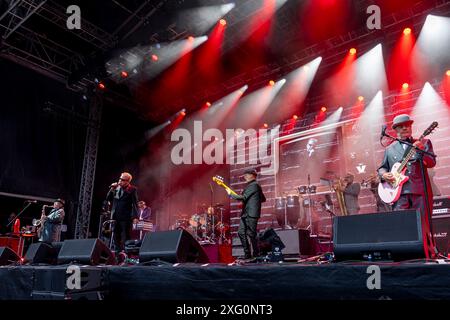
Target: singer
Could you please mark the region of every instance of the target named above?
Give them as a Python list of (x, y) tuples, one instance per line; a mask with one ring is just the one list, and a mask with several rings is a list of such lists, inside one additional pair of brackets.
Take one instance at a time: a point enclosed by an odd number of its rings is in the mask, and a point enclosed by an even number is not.
[[(420, 164), (418, 160), (421, 155), (417, 154), (407, 163), (405, 175), (410, 178), (402, 187), (399, 199), (393, 203), (393, 210), (420, 209), (421, 211), (424, 235), (429, 235), (432, 240), (430, 223), (433, 204), (433, 198), (427, 169), (435, 166), (436, 162), (435, 158), (426, 154), (423, 155), (423, 161), (425, 168), (425, 176), (426, 186), (423, 185), (423, 181)], [(381, 180), (390, 182), (396, 180), (391, 172), (392, 166), (397, 162), (401, 162), (409, 150), (409, 146), (396, 141), (385, 150), (383, 159), (378, 171)], [(400, 114), (394, 118), (392, 127), (396, 132), (399, 139), (411, 143), (415, 146), (430, 153), (434, 154), (433, 147), (431, 141), (427, 139), (420, 141), (412, 138), (412, 125), (414, 121), (406, 114)], [(425, 189), (428, 194), (428, 207), (430, 212), (428, 212), (425, 203)], [(434, 248), (430, 248), (429, 252), (434, 252)], [(428, 244), (434, 247), (433, 243)]]
[(137, 188), (130, 183), (132, 179), (132, 175), (126, 172), (124, 172), (120, 175), (119, 182), (111, 184), (110, 189), (107, 195), (106, 200), (110, 202), (112, 205), (111, 211), (113, 220), (115, 220), (114, 235), (115, 248), (118, 253), (124, 250), (125, 241), (131, 239), (130, 234), (131, 234), (132, 220), (138, 218), (138, 201)]

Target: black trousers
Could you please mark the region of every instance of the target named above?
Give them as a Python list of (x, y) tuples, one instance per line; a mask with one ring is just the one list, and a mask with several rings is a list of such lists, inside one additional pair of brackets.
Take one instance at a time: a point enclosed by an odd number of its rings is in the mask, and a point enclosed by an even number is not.
[(124, 250), (126, 240), (130, 240), (131, 226), (132, 225), (131, 221), (116, 221), (114, 229), (114, 238), (116, 249), (117, 251), (121, 251)]
[(248, 239), (250, 239), (251, 244), (253, 249), (253, 256), (259, 256), (259, 250), (257, 240), (257, 228), (258, 218), (246, 217), (241, 217), (240, 224), (238, 230), (238, 235), (242, 244), (246, 258), (252, 257), (252, 255)]

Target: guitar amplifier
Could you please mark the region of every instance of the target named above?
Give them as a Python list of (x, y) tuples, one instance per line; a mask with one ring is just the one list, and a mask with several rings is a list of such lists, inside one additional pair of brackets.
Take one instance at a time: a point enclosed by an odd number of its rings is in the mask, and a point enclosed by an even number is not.
[(450, 214), (450, 197), (449, 197), (443, 196), (445, 197), (434, 197), (433, 200), (433, 217), (441, 216), (442, 215), (446, 215)]

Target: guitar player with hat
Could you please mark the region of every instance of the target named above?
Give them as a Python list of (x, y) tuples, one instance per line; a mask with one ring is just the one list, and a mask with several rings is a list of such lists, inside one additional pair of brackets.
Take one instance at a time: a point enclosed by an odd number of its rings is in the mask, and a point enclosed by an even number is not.
[[(431, 216), (433, 200), (430, 182), (427, 171), (428, 168), (433, 168), (436, 163), (435, 157), (426, 153), (421, 154), (417, 153), (408, 161), (404, 174), (409, 178), (401, 187), (400, 197), (393, 203), (393, 210), (420, 209), (422, 218), (423, 232), (425, 240), (428, 235), (430, 241), (424, 241), (425, 249), (427, 257), (434, 257), (435, 251), (431, 231)], [(395, 178), (391, 171), (394, 164), (402, 161), (409, 151), (411, 147), (396, 140), (385, 150), (383, 159), (378, 171), (381, 181), (394, 182)], [(429, 139), (422, 139), (422, 141), (412, 138), (412, 125), (414, 121), (406, 114), (401, 114), (394, 117), (392, 128), (396, 131), (398, 139), (408, 142), (416, 147), (429, 153), (434, 155), (432, 143)], [(423, 180), (419, 157), (423, 157), (423, 162), (425, 169), (425, 179)], [(425, 205), (425, 189), (428, 194), (428, 206)], [(426, 181), (426, 189), (423, 184), (424, 180)]]

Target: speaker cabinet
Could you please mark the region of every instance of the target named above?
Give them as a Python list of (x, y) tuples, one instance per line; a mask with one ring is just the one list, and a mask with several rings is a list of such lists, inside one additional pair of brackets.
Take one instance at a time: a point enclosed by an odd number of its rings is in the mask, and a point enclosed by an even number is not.
[(110, 265), (115, 264), (115, 260), (112, 252), (100, 239), (94, 238), (92, 239), (76, 239), (64, 241), (59, 253), (57, 261), (58, 264), (75, 263), (79, 263), (89, 265), (107, 264)]
[(436, 246), (439, 252), (446, 256), (450, 254), (450, 215), (444, 215), (440, 216), (433, 216), (432, 221), (434, 239), (435, 239)]
[(337, 216), (334, 220), (334, 235), (333, 239), (334, 247), (334, 252), (336, 260), (403, 260), (425, 258), (420, 211), (416, 210), (406, 210), (386, 213), (363, 214), (347, 216)]
[(51, 245), (47, 243), (37, 242), (39, 243), (34, 243), (30, 245), (24, 258), (24, 263), (35, 264), (43, 263), (44, 264), (56, 264), (58, 254), (55, 248)]
[(188, 262), (199, 263), (208, 263), (209, 261), (208, 256), (198, 242), (193, 238), (191, 234), (184, 230), (176, 230), (172, 231), (152, 232), (146, 234), (142, 243), (139, 253), (139, 259), (140, 263), (156, 260), (160, 260), (172, 263), (184, 263)]
[(16, 263), (20, 263), (20, 258), (11, 248), (7, 247), (0, 247), (0, 264), (1, 266), (8, 265)]

